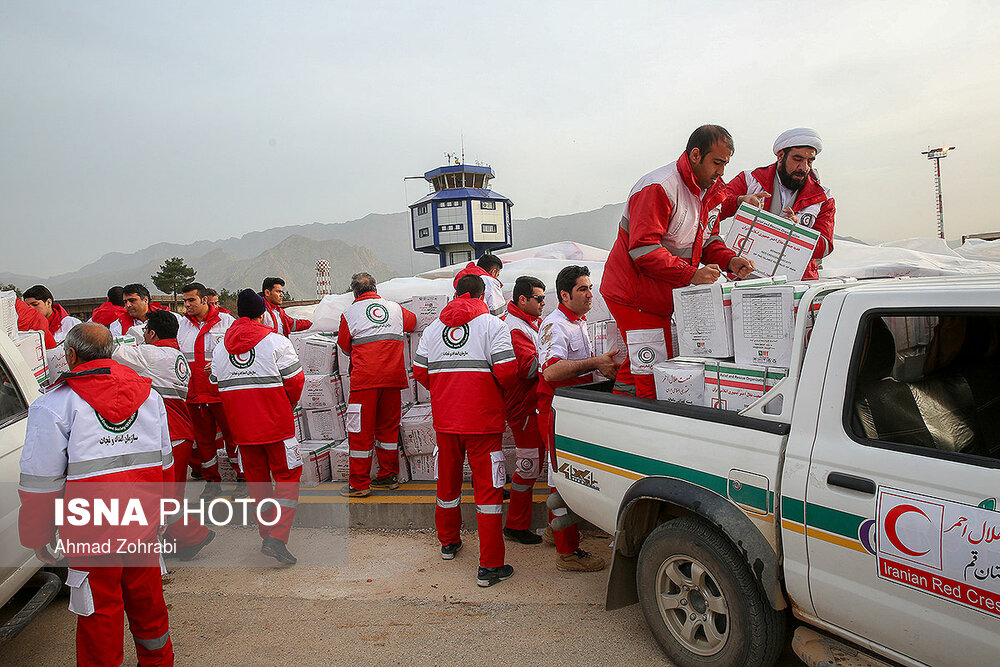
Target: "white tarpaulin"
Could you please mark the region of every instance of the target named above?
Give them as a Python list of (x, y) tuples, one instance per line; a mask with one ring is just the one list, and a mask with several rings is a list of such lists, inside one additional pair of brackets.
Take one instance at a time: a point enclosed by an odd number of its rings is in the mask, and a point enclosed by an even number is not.
[[(1000, 241), (986, 241), (971, 239), (958, 248), (952, 249), (942, 239), (916, 238), (895, 241), (873, 246), (840, 239), (836, 241), (833, 253), (824, 259), (820, 277), (841, 277), (872, 278), (880, 277), (1000, 274)], [(555, 277), (564, 266), (577, 264), (589, 266), (594, 287), (594, 304), (588, 319), (595, 322), (610, 319), (610, 314), (598, 291), (608, 251), (571, 241), (562, 241), (542, 246), (497, 254), (505, 262), (500, 275), (505, 295), (509, 300), (516, 277), (527, 275), (537, 277), (546, 284), (545, 316), (558, 305), (555, 290)], [(425, 272), (416, 277), (394, 278), (378, 285), (378, 292), (382, 297), (405, 304), (415, 295), (453, 294), (452, 279), (465, 265), (459, 264)], [(337, 331), (342, 313), (353, 300), (353, 294), (327, 295), (318, 305), (287, 308), (289, 315), (313, 320), (312, 331)]]

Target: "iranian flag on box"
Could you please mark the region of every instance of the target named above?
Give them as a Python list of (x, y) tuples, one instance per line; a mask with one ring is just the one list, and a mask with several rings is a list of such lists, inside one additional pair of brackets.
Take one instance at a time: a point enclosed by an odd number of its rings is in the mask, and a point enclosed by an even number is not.
[(763, 276), (786, 275), (789, 280), (798, 280), (802, 278), (820, 237), (819, 233), (811, 228), (796, 224), (787, 219), (743, 202), (738, 209), (726, 239), (726, 244), (740, 255), (755, 261), (757, 275)]

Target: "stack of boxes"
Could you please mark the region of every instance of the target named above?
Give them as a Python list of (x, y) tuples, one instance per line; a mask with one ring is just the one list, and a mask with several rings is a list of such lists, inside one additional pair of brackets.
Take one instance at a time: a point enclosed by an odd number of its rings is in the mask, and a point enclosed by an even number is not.
[(342, 444), (346, 449), (346, 438), (345, 417), (347, 408), (342, 380), (339, 371), (336, 333), (327, 332), (308, 334), (292, 334), (291, 340), (298, 354), (305, 376), (305, 383), (299, 404), (294, 411), (296, 435), (303, 464), (301, 485), (309, 487), (334, 480), (332, 464), (332, 449)]
[[(687, 286), (673, 290), (679, 356), (653, 366), (657, 399), (734, 411), (742, 411), (761, 397), (788, 373), (793, 351), (794, 329), (800, 301), (807, 290), (818, 285), (844, 283), (840, 280), (788, 282), (785, 276), (774, 276), (729, 283)], [(818, 298), (811, 306), (805, 325), (807, 342), (821, 302)], [(776, 400), (765, 406), (764, 413), (780, 413), (780, 402)]]

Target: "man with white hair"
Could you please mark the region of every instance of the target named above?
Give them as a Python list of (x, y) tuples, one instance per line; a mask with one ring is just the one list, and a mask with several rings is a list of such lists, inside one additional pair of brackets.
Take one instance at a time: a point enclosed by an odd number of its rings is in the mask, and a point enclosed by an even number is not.
[(815, 129), (802, 127), (788, 130), (779, 135), (773, 146), (776, 162), (768, 166), (742, 172), (727, 184), (727, 197), (722, 206), (721, 218), (725, 219), (734, 215), (739, 204), (745, 201), (758, 206), (763, 206), (773, 213), (785, 216), (796, 223), (812, 228), (822, 235), (802, 279), (818, 279), (819, 262), (833, 250), (833, 235), (836, 206), (829, 190), (821, 185), (817, 174), (813, 168), (813, 162), (822, 149), (822, 142)]

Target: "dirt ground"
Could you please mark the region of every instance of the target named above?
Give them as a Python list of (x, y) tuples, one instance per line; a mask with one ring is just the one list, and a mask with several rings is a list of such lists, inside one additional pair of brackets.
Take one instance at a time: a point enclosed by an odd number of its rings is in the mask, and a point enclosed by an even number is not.
[[(502, 665), (525, 664), (548, 666), (613, 664), (660, 665), (668, 664), (648, 630), (637, 605), (610, 613), (603, 609), (606, 573), (565, 573), (556, 571), (554, 549), (546, 545), (530, 546), (507, 543), (507, 562), (516, 567), (513, 578), (488, 589), (475, 586), (478, 546), (475, 533), (463, 533), (465, 546), (454, 561), (441, 561), (433, 531), (351, 531), (348, 538), (349, 563), (339, 567), (209, 567), (224, 549), (260, 549), (255, 534), (244, 530), (238, 535), (216, 540), (196, 562), (199, 566), (177, 567), (177, 561), (166, 561), (173, 571), (163, 584), (170, 614), (171, 636), (178, 665)], [(41, 666), (73, 664), (75, 616), (68, 611), (66, 597), (59, 598), (14, 639), (0, 647), (0, 664)], [(344, 538), (319, 529), (298, 530), (288, 546), (301, 560), (340, 548)], [(609, 558), (608, 538), (587, 537), (584, 548)], [(135, 664), (134, 646), (127, 641), (125, 664)], [(801, 664), (787, 654), (782, 665)]]

